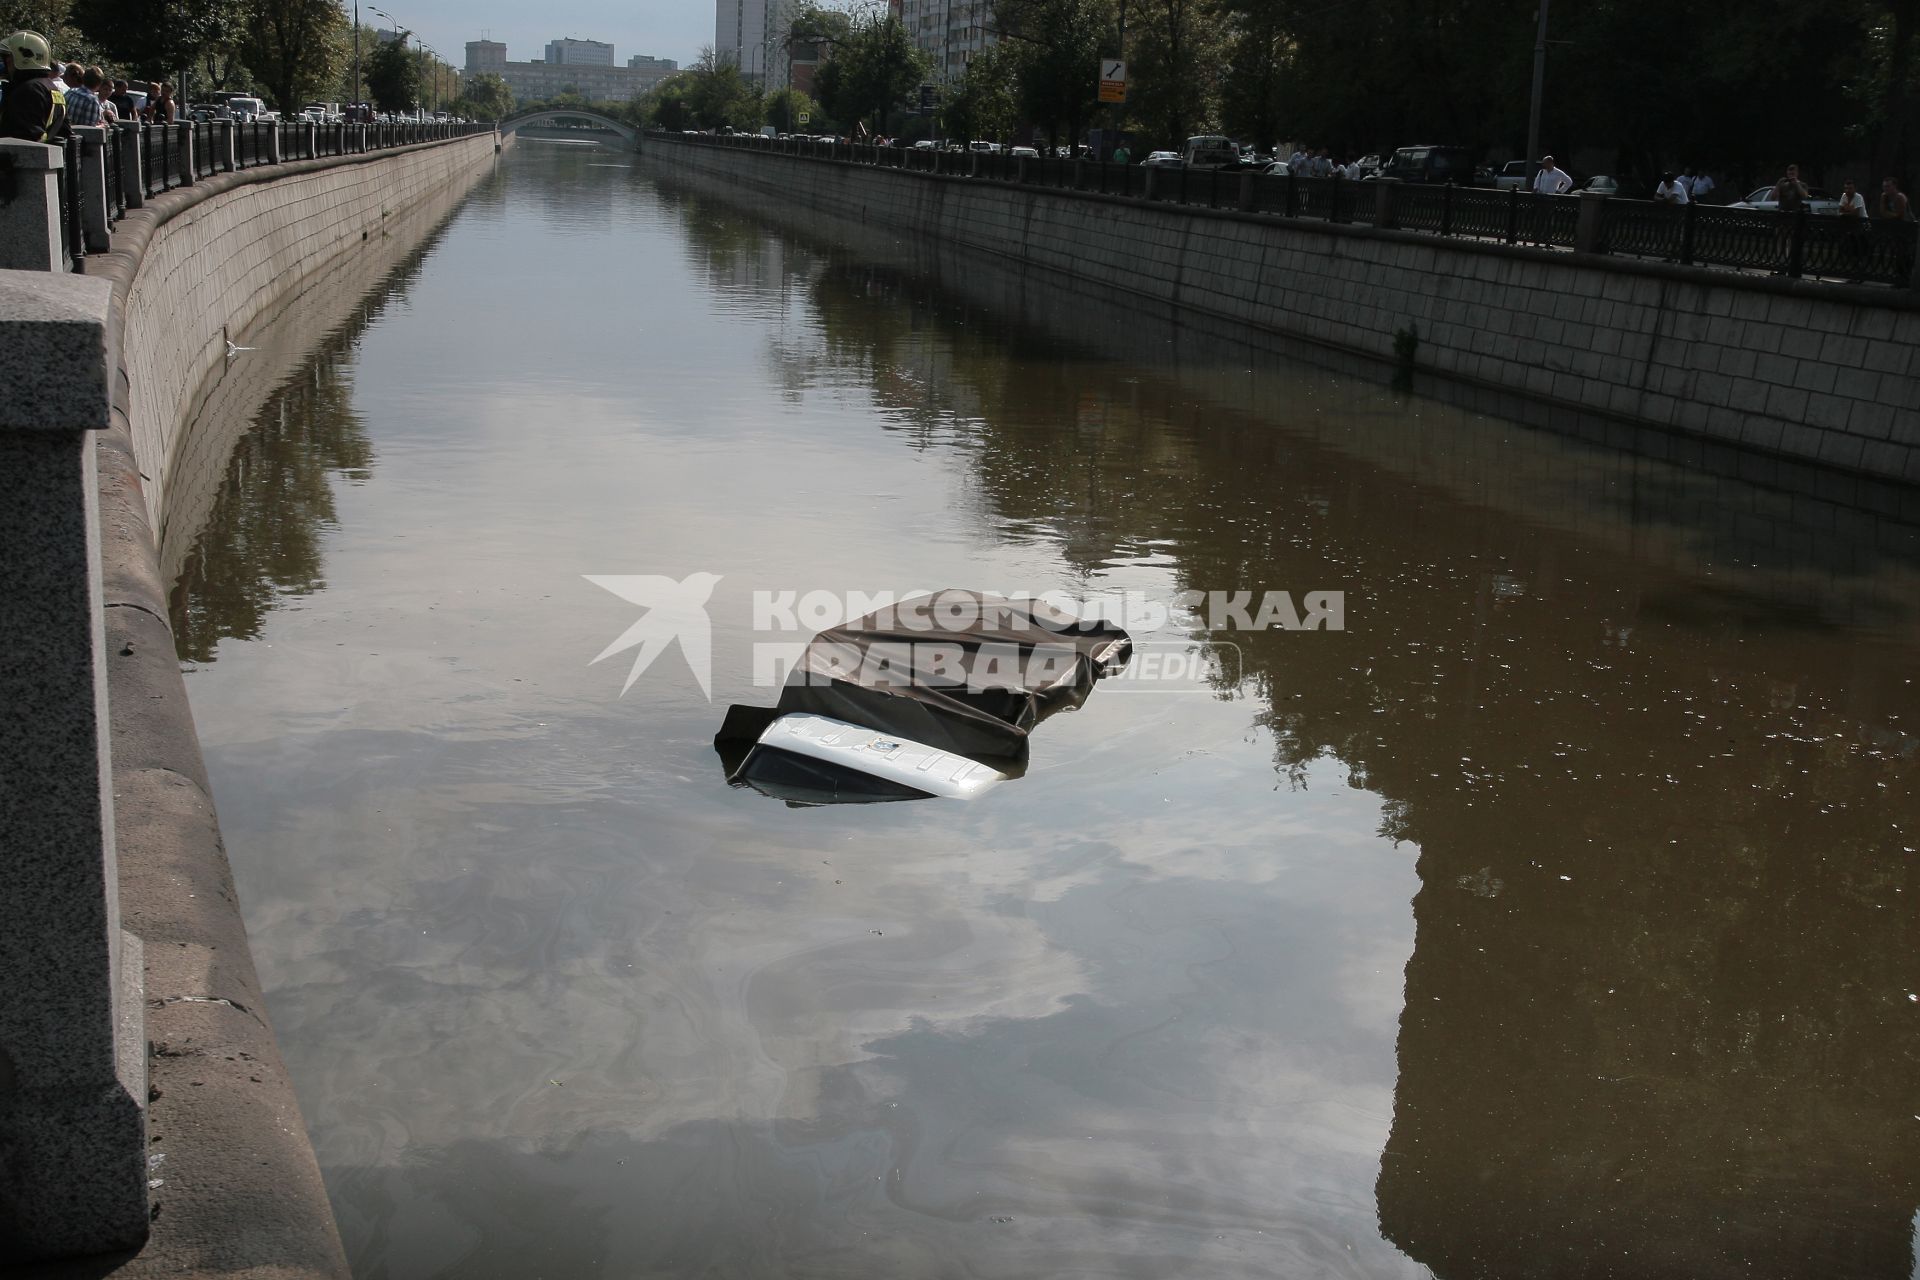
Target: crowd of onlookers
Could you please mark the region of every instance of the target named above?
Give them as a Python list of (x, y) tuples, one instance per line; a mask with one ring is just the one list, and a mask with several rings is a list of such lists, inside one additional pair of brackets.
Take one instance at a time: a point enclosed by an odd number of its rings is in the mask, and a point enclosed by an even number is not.
[(24, 29), (0, 38), (0, 138), (53, 142), (69, 135), (72, 128), (133, 122), (173, 123), (179, 111), (171, 86), (164, 82), (133, 82), (108, 76), (100, 66), (55, 61), (45, 37)]

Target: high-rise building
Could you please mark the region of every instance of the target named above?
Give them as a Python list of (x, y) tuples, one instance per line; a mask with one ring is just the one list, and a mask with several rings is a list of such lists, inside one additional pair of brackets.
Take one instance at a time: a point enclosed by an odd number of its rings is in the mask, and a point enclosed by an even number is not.
[(569, 37), (550, 41), (546, 44), (545, 61), (550, 65), (590, 66), (611, 67), (615, 65), (613, 44), (591, 40), (574, 39)]
[(716, 62), (736, 65), (744, 77), (766, 89), (784, 88), (789, 84), (787, 35), (796, 6), (791, 0), (716, 0), (716, 38), (713, 46)]
[(468, 72), (491, 72), (497, 74), (507, 65), (507, 46), (503, 43), (489, 40), (467, 41), (466, 48), (466, 68)]
[(936, 77), (952, 82), (959, 79), (973, 57), (995, 43), (996, 37), (990, 26), (990, 0), (899, 0), (901, 7), (899, 16), (910, 38), (933, 59)]
[(552, 41), (546, 47), (547, 58), (528, 62), (509, 62), (506, 44), (489, 40), (467, 41), (466, 72), (500, 75), (518, 100), (546, 100), (565, 92), (575, 92), (591, 101), (627, 101), (644, 93), (679, 69), (674, 60), (635, 54), (625, 66), (615, 65), (613, 45), (604, 42), (568, 39)]

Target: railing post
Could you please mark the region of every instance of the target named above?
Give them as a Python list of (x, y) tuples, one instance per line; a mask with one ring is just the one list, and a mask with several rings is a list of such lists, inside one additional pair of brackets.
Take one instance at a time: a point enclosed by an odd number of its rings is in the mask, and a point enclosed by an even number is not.
[(1452, 234), (1454, 183), (1448, 182), (1443, 187), (1442, 210), (1440, 235), (1446, 237)]
[(142, 148), (140, 144), (142, 126), (137, 122), (122, 122), (114, 127), (119, 131), (121, 145), (118, 149), (120, 172), (120, 191), (128, 209), (143, 207), (146, 198)]
[(1255, 208), (1255, 171), (1248, 170), (1239, 174), (1239, 188), (1237, 196), (1237, 209), (1244, 213), (1252, 213)]
[(1390, 178), (1375, 179), (1375, 210), (1374, 227), (1382, 229), (1393, 229), (1396, 225), (1396, 214), (1394, 196), (1399, 180)]
[(168, 127), (176, 140), (179, 161), (180, 186), (191, 186), (197, 181), (194, 132), (191, 122), (178, 122)]
[(1607, 197), (1604, 192), (1582, 191), (1577, 196), (1579, 203), (1576, 223), (1574, 248), (1576, 253), (1593, 254), (1603, 252), (1604, 213)]
[(1154, 201), (1157, 197), (1157, 189), (1159, 177), (1165, 171), (1157, 167), (1143, 166), (1143, 198), (1148, 201)]
[(1798, 278), (1802, 276), (1804, 269), (1805, 231), (1807, 223), (1807, 210), (1804, 201), (1792, 214), (1788, 259), (1786, 266), (1788, 277)]
[(0, 560), (0, 650), (16, 657), (0, 673), (0, 705), (7, 707), (8, 732), (0, 736), (0, 829), (6, 832), (6, 892), (0, 894), (0, 1103), (0, 1212), (10, 1256), (48, 1258), (138, 1247), (149, 1233), (142, 944), (120, 927), (109, 739), (95, 433), (109, 426), (110, 367), (106, 342), (113, 285), (105, 278), (64, 274), (0, 277), (0, 373), (9, 389), (0, 416), (0, 543), (14, 550)]
[(1028, 180), (1028, 157), (1022, 156), (1015, 156), (1015, 182), (1024, 185)]
[(1506, 244), (1511, 245), (1518, 244), (1519, 233), (1520, 187), (1508, 187)]
[(81, 147), (81, 160), (75, 197), (79, 205), (86, 249), (90, 252), (104, 252), (110, 248), (110, 214), (107, 191), (107, 131), (105, 126), (75, 126), (73, 131)]
[(219, 151), (219, 167), (226, 172), (235, 172), (237, 165), (235, 126), (231, 120), (212, 122), (215, 144)]
[(283, 134), (281, 126), (277, 123), (272, 123), (265, 130), (265, 135), (267, 142), (268, 163), (279, 164), (283, 162), (284, 155)]
[(1682, 265), (1692, 265), (1695, 236), (1696, 214), (1697, 205), (1691, 201), (1682, 208), (1682, 228), (1679, 260)]
[[(45, 272), (65, 271), (69, 268), (63, 254), (59, 182), (64, 166), (64, 153), (61, 147), (17, 140), (0, 140), (0, 170), (10, 170), (6, 177), (13, 187), (12, 198), (0, 206), (0, 269)], [(0, 313), (0, 352), (17, 347), (5, 326), (7, 317)], [(0, 609), (26, 601), (30, 597), (16, 597), (0, 602)], [(34, 545), (30, 542), (7, 544), (20, 549)], [(0, 1055), (6, 1051), (5, 1042), (0, 1042)], [(0, 1106), (4, 1106), (4, 1092), (0, 1090)], [(18, 550), (6, 559), (20, 558)], [(0, 790), (0, 805), (4, 805), (4, 792)]]

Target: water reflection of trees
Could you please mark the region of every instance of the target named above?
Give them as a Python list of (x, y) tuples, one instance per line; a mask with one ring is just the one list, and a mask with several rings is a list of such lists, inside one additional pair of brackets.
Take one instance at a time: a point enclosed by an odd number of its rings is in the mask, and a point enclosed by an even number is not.
[[(1666, 537), (1658, 504), (1638, 521), (1602, 510), (1520, 518), (1506, 505), (1351, 455), (1344, 418), (1415, 413), (1365, 389), (1264, 414), (1229, 410), (1161, 369), (1129, 370), (983, 316), (913, 280), (821, 255), (806, 294), (824, 332), (813, 361), (860, 375), (883, 405), (963, 451), (988, 518), (1013, 537), (1046, 528), (1071, 563), (1089, 571), (1153, 548), (1189, 588), (1345, 588), (1349, 631), (1234, 635), (1284, 775), (1329, 757), (1386, 802), (1386, 834), (1420, 848), (1416, 951), (1408, 968), (1395, 1119), (1377, 1190), (1383, 1232), (1442, 1276), (1909, 1275), (1909, 1225), (1920, 1191), (1913, 1116), (1920, 1113), (1920, 927), (1916, 927), (1913, 643), (1845, 629), (1819, 607), (1789, 608), (1798, 582), (1817, 580), (1881, 618), (1912, 564), (1807, 531), (1801, 544), (1757, 530), (1765, 555), (1633, 555)], [(1690, 511), (1721, 547), (1746, 511)], [(1650, 481), (1697, 503), (1698, 487), (1677, 471)], [(1488, 488), (1530, 482), (1489, 469)]]
[(272, 393), (230, 455), (219, 494), (172, 587), (170, 606), (178, 656), (185, 662), (211, 662), (222, 639), (257, 639), (269, 613), (286, 601), (324, 588), (323, 543), (336, 521), (335, 483), (361, 483), (370, 476), (375, 452), (352, 402), (352, 352), (366, 328), (411, 287), (438, 234), (409, 255), (384, 282), (358, 302), (348, 319), (324, 336), (303, 368)]

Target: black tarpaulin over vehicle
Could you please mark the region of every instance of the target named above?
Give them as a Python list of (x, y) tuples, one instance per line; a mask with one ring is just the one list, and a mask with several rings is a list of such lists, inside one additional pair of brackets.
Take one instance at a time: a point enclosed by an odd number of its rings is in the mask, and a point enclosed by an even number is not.
[[(1029, 733), (1050, 714), (1082, 704), (1102, 676), (1125, 664), (1131, 647), (1127, 632), (1107, 622), (1083, 619), (1037, 600), (1008, 598), (970, 590), (951, 589), (911, 599), (816, 634), (789, 678), (775, 708), (732, 707), (714, 744), (729, 764), (729, 781), (756, 783), (755, 764), (769, 726), (782, 717), (826, 717), (1015, 773), (1023, 769)], [(761, 761), (763, 771), (782, 766), (780, 761)]]

